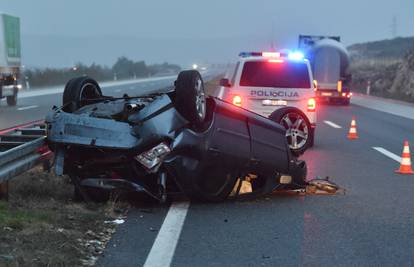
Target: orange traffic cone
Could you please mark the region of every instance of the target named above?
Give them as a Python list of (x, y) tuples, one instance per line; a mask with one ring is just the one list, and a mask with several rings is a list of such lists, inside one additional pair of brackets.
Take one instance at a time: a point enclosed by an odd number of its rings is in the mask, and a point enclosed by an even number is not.
[(357, 133), (355, 117), (354, 116), (352, 117), (351, 126), (349, 132), (347, 137), (349, 138), (347, 139), (357, 139), (359, 138)]
[(409, 145), (408, 141), (405, 141), (403, 150), (402, 157), (400, 165), (400, 168), (394, 172), (396, 172), (402, 174), (414, 174), (414, 171), (412, 170), (411, 163), (411, 158), (410, 154)]

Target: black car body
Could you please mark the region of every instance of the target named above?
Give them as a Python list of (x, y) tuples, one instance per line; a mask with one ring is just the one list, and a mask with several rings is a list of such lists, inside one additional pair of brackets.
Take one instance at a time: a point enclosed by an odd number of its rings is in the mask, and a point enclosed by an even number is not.
[[(306, 165), (292, 156), (286, 141), (284, 128), (266, 118), (213, 97), (204, 98), (205, 112), (201, 121), (190, 117), (182, 105), (177, 107), (179, 94), (193, 89), (198, 81), (194, 82), (194, 77), (202, 79), (197, 72), (188, 72), (178, 77), (175, 90), (168, 93), (137, 97), (125, 97), (117, 99), (108, 97), (92, 98), (68, 112), (65, 108), (55, 108), (47, 117), (46, 121), (48, 128), (47, 140), (50, 147), (56, 154), (56, 173), (61, 174), (68, 174), (80, 190), (86, 189), (123, 189), (144, 192), (161, 201), (165, 200), (169, 191), (173, 189), (183, 192), (190, 197), (211, 201), (221, 201), (228, 197), (237, 184), (248, 177), (254, 194), (268, 193), (281, 186), (280, 178), (282, 174), (291, 176), (293, 180), (288, 183), (303, 185), (306, 174)], [(181, 82), (187, 78), (187, 82)]]

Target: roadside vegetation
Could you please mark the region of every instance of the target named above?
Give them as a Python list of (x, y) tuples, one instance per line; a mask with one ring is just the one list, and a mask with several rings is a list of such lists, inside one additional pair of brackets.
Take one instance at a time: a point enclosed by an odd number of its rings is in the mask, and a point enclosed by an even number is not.
[(111, 201), (107, 203), (92, 203), (76, 202), (72, 199), (73, 195), (73, 187), (67, 178), (57, 177), (53, 174), (44, 172), (41, 168), (36, 168), (10, 181), (10, 198), (8, 202), (0, 201), (0, 266), (90, 266), (94, 264), (97, 257), (103, 250), (115, 228), (114, 224), (108, 223), (121, 216), (126, 209), (128, 204)]
[(177, 65), (168, 63), (147, 65), (144, 61), (134, 61), (124, 57), (120, 57), (112, 67), (104, 66), (93, 64), (89, 66), (81, 63), (65, 68), (46, 68), (26, 69), (23, 75), (24, 79), (30, 84), (30, 87), (41, 87), (65, 84), (69, 79), (84, 75), (90, 76), (99, 81), (120, 80), (156, 76), (177, 74), (181, 69), (181, 67)]
[(410, 102), (414, 102), (414, 37), (409, 38), (399, 38), (362, 44), (353, 45), (348, 48), (351, 54), (351, 72), (353, 75), (353, 90), (362, 93), (367, 93), (367, 87), (370, 86), (370, 94), (382, 97), (397, 99)]

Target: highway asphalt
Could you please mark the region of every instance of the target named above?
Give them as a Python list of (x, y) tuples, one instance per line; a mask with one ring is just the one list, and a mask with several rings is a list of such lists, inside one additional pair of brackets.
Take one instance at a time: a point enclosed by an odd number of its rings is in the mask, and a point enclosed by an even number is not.
[[(414, 175), (401, 175), (394, 172), (400, 165), (394, 158), (401, 156), (404, 139), (414, 143), (414, 120), (361, 106), (373, 104), (357, 98), (358, 105), (342, 106), (319, 106), (317, 134), (315, 147), (306, 152), (303, 157), (307, 162), (309, 170), (308, 179), (329, 176), (331, 180), (346, 189), (346, 193), (332, 196), (311, 195), (305, 196), (284, 196), (276, 195), (249, 201), (232, 201), (216, 204), (190, 203), (188, 207), (162, 206), (141, 203), (130, 211), (125, 223), (120, 225), (103, 256), (98, 260), (98, 266), (307, 266), (414, 266), (414, 260)], [(350, 141), (346, 137), (352, 116), (356, 117), (359, 139)], [(372, 147), (381, 147), (385, 154), (379, 152)], [(380, 101), (377, 105), (385, 104)]]

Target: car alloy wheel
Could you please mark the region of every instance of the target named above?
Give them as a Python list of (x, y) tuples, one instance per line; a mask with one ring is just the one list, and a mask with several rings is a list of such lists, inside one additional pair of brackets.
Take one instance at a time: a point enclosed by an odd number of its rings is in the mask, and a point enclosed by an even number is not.
[(287, 136), (289, 146), (291, 149), (298, 150), (304, 147), (309, 137), (309, 131), (308, 126), (306, 122), (306, 119), (301, 116), (301, 114), (295, 113), (288, 113), (283, 116), (281, 123), (286, 129), (286, 138)]
[(197, 114), (200, 119), (200, 121), (204, 120), (204, 119), (206, 115), (206, 98), (203, 86), (201, 79), (197, 79), (195, 86), (196, 94), (196, 106)]

